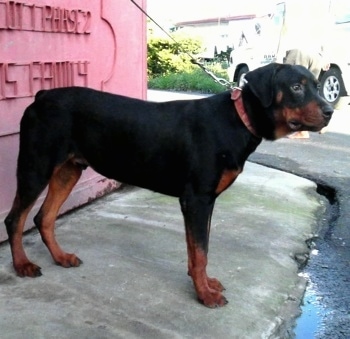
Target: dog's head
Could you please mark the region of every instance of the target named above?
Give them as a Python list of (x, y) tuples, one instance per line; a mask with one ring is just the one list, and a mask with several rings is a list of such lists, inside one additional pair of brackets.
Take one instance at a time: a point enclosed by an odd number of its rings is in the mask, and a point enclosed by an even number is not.
[(274, 127), (274, 140), (296, 131), (319, 131), (329, 123), (334, 109), (319, 95), (319, 83), (312, 73), (302, 66), (294, 65), (296, 66), (273, 63), (255, 70), (246, 74), (247, 85), (258, 99), (263, 107), (271, 109), (273, 113)]

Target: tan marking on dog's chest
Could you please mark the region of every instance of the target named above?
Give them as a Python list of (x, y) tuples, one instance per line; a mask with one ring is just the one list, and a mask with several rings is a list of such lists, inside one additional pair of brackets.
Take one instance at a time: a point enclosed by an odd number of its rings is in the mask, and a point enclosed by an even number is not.
[(218, 184), (215, 191), (216, 194), (220, 194), (221, 193), (229, 187), (235, 180), (242, 171), (241, 169), (230, 170), (226, 169), (222, 172), (222, 173)]

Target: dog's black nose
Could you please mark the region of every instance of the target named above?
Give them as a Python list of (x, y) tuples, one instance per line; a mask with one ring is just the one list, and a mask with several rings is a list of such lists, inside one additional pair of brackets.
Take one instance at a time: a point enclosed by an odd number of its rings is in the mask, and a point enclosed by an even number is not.
[(326, 105), (322, 107), (322, 111), (324, 116), (328, 118), (330, 118), (332, 115), (334, 111), (333, 107), (329, 105)]

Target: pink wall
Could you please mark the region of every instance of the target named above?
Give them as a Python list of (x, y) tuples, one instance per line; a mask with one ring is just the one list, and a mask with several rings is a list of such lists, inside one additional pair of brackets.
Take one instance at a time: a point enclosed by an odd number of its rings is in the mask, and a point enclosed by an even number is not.
[[(39, 89), (70, 86), (84, 86), (140, 98), (146, 98), (146, 19), (130, 0), (32, 0), (8, 1), (0, 0), (0, 241), (7, 238), (3, 221), (11, 205), (15, 192), (15, 177), (18, 142), (19, 122), (25, 108), (33, 101), (33, 97)], [(70, 197), (63, 207), (62, 212), (82, 204), (111, 190), (117, 183), (107, 180), (88, 169), (84, 174)], [(138, 4), (144, 8), (147, 0), (137, 0)], [(31, 218), (26, 227), (32, 226)]]

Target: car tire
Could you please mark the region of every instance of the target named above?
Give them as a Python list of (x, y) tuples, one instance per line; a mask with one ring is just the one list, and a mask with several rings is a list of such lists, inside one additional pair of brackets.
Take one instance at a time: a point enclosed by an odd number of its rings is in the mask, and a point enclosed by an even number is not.
[(239, 70), (237, 74), (237, 81), (236, 83), (238, 87), (242, 87), (245, 83), (245, 82), (244, 78), (246, 74), (249, 70), (247, 66), (242, 66)]
[(320, 95), (329, 103), (333, 106), (337, 104), (341, 96), (344, 91), (344, 85), (340, 70), (336, 68), (330, 68), (329, 70), (323, 73), (320, 79)]

